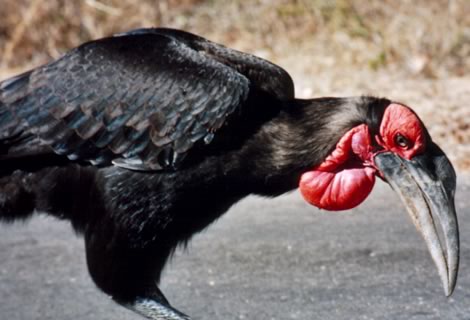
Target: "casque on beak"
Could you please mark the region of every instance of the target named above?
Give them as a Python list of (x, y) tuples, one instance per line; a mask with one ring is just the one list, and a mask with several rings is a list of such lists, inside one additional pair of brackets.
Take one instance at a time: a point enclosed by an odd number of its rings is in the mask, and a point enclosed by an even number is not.
[[(374, 159), (375, 164), (384, 178), (398, 194), (405, 205), (410, 216), (417, 229), (424, 239), (437, 268), (443, 285), (446, 296), (450, 296), (455, 288), (459, 264), (459, 228), (454, 203), (454, 197), (456, 186), (456, 177), (455, 172), (449, 160), (439, 147), (431, 142), (428, 146), (426, 152), (407, 160), (390, 151), (377, 154)], [(439, 237), (434, 221), (436, 216), (440, 225), (446, 250), (443, 250), (443, 243)]]

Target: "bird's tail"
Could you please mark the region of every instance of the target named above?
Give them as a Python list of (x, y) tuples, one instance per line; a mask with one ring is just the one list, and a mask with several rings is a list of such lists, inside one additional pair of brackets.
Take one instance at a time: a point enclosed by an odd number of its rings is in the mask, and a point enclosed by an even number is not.
[(0, 222), (11, 222), (17, 220), (25, 220), (33, 215), (35, 206), (35, 198), (33, 193), (27, 190), (19, 175), (13, 175), (0, 178)]

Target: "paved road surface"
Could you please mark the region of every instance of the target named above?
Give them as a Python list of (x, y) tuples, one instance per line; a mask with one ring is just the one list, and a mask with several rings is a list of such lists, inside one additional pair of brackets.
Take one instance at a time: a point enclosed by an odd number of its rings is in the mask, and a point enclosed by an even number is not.
[[(373, 194), (361, 207), (346, 213), (325, 213), (307, 205), (296, 192), (273, 200), (266, 200), (252, 197), (241, 202), (215, 224), (194, 239), (186, 252), (179, 252), (164, 274), (162, 288), (173, 305), (197, 319), (252, 319), (257, 320), (280, 319), (396, 319), (416, 320), (425, 319), (470, 320), (470, 175), (460, 181), (456, 203), (460, 216), (462, 249), (460, 275), (457, 288), (452, 298), (445, 299), (437, 273), (425, 247), (396, 197), (384, 183), (378, 183)], [(0, 227), (0, 320), (90, 320), (122, 320), (141, 319), (131, 312), (116, 306), (104, 295), (97, 290), (87, 275), (82, 240), (74, 235), (67, 223), (42, 217), (25, 224)]]

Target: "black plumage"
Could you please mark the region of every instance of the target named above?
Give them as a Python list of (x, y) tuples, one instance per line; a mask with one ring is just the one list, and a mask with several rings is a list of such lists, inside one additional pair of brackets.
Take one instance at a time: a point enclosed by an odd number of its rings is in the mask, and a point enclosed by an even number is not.
[(294, 88), (291, 78), (283, 69), (259, 58), (227, 48), (186, 32), (168, 29), (143, 29), (91, 42), (72, 50), (56, 61), (0, 83), (0, 218), (6, 220), (28, 217), (35, 211), (48, 213), (71, 221), (75, 229), (84, 234), (89, 271), (97, 286), (120, 303), (151, 319), (181, 319), (186, 317), (170, 306), (155, 284), (168, 258), (176, 247), (207, 226), (239, 200), (250, 194), (275, 196), (297, 188), (300, 174), (323, 161), (343, 134), (356, 124), (365, 123), (376, 129), (388, 100), (369, 97), (302, 100), (294, 99)]
[(251, 86), (261, 89), (280, 99), (293, 98), (293, 84), (288, 74), (283, 70), (261, 59), (225, 48), (193, 35), (171, 29), (144, 29), (88, 43), (73, 50), (54, 62), (4, 82), (1, 88), (5, 114), (4, 118), (13, 131), (4, 130), (3, 135), (13, 135), (21, 129), (10, 118), (21, 119), (28, 128), (28, 133), (38, 136), (42, 143), (72, 160), (83, 160), (105, 165), (112, 161), (121, 166), (142, 170), (156, 170), (176, 165), (193, 145), (201, 141), (210, 142), (214, 132), (218, 130), (235, 111), (240, 109), (246, 100)]

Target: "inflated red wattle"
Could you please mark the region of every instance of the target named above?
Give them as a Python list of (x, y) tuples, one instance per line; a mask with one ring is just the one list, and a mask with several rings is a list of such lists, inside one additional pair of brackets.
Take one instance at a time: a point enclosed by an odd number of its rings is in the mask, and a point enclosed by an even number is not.
[(336, 173), (317, 171), (311, 171), (302, 175), (300, 183), (300, 190), (306, 201), (322, 209), (334, 211), (345, 210), (355, 207), (364, 201), (370, 193), (375, 183), (375, 170), (371, 168), (352, 168), (342, 170)]
[(367, 198), (373, 187), (375, 182), (375, 168), (363, 166), (368, 161), (370, 156), (370, 136), (366, 125), (360, 125), (348, 131), (338, 143), (335, 149), (325, 161), (313, 170), (303, 174), (300, 181), (299, 187), (302, 195), (311, 204), (323, 209), (336, 211), (350, 209), (358, 205)]

